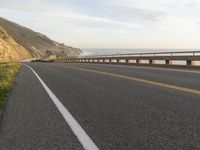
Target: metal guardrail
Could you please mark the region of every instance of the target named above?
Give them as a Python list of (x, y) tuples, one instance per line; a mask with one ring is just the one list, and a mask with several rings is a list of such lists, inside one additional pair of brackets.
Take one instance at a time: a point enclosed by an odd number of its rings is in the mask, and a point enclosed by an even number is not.
[[(173, 61), (185, 61), (186, 63), (185, 67), (186, 66), (190, 66), (199, 67), (200, 69), (200, 65), (197, 66), (196, 63), (198, 60), (200, 63), (200, 51), (180, 51), (176, 52), (169, 52), (149, 53), (137, 53), (121, 54), (101, 55), (97, 55), (81, 57), (76, 58), (72, 57), (64, 59), (57, 59), (53, 61), (59, 62), (78, 63), (98, 63), (117, 64), (143, 64), (142, 61), (145, 60), (149, 62), (148, 64), (155, 65), (156, 65), (156, 60), (164, 60), (165, 62), (164, 66), (165, 65), (170, 65), (175, 66), (173, 63)], [(122, 63), (122, 60), (126, 60), (124, 61)], [(131, 62), (134, 60), (136, 62)]]
[(179, 55), (181, 54), (185, 54), (184, 55), (185, 56), (200, 56), (200, 51), (181, 51), (177, 52), (162, 52), (154, 53), (156, 52), (152, 53), (133, 53), (121, 54), (117, 54), (103, 55), (99, 55), (83, 56), (78, 58), (97, 58), (112, 57), (136, 57), (151, 56), (173, 56), (178, 55), (183, 56), (183, 55)]

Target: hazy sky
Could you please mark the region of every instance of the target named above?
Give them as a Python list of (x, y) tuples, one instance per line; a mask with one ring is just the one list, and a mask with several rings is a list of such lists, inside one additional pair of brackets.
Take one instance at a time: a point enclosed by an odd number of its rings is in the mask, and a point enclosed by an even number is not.
[(0, 16), (1, 16), (19, 23), (23, 25), (45, 34), (54, 39), (65, 44), (82, 48), (200, 48), (200, 0), (0, 0)]

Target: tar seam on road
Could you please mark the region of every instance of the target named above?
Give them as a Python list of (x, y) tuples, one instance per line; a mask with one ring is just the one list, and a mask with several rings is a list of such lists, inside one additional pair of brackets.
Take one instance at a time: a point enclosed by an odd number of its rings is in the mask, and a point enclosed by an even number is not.
[(200, 95), (200, 90), (198, 90), (182, 87), (174, 85), (158, 82), (144, 79), (131, 76), (128, 76), (114, 73), (99, 71), (96, 70), (83, 68), (70, 66), (65, 66), (65, 67), (78, 70), (90, 72), (99, 74), (103, 75), (112, 76), (114, 77), (126, 79), (139, 82), (148, 84), (152, 85), (166, 88), (180, 91), (184, 92), (193, 93), (191, 94), (196, 94)]
[(48, 87), (39, 76), (31, 67), (25, 64), (35, 75), (38, 79), (50, 97), (58, 109), (60, 113), (61, 113), (65, 120), (68, 124), (73, 132), (76, 136), (80, 143), (81, 143), (85, 150), (99, 150), (97, 146), (95, 144), (87, 134), (84, 130), (75, 119), (65, 107), (61, 102), (56, 96)]

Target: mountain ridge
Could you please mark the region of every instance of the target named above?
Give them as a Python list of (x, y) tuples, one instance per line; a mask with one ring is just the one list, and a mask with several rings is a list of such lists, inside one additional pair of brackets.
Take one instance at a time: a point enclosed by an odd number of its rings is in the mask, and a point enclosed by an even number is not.
[(62, 43), (59, 43), (51, 39), (42, 33), (36, 32), (24, 26), (19, 25), (19, 24), (0, 17), (0, 27), (17, 43), (26, 49), (33, 59), (34, 58), (41, 58), (51, 54), (56, 56), (59, 57), (65, 58), (66, 57), (77, 57), (83, 52), (78, 48), (74, 48), (66, 45)]

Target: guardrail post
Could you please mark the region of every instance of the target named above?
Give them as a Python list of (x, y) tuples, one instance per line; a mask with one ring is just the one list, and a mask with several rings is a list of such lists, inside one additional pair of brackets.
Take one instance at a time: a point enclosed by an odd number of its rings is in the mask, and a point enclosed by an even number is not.
[(168, 65), (172, 65), (172, 60), (165, 60), (167, 66)]
[(116, 59), (117, 63), (119, 63), (121, 61), (118, 59)]
[(126, 63), (131, 63), (131, 60), (130, 59), (126, 59)]
[(150, 59), (149, 62), (149, 64), (155, 64), (155, 60)]
[(191, 66), (195, 65), (195, 61), (191, 60), (186, 60), (187, 64), (187, 65)]
[(112, 63), (112, 59), (109, 59), (109, 63)]
[(136, 63), (139, 64), (141, 64), (141, 59), (136, 59)]

